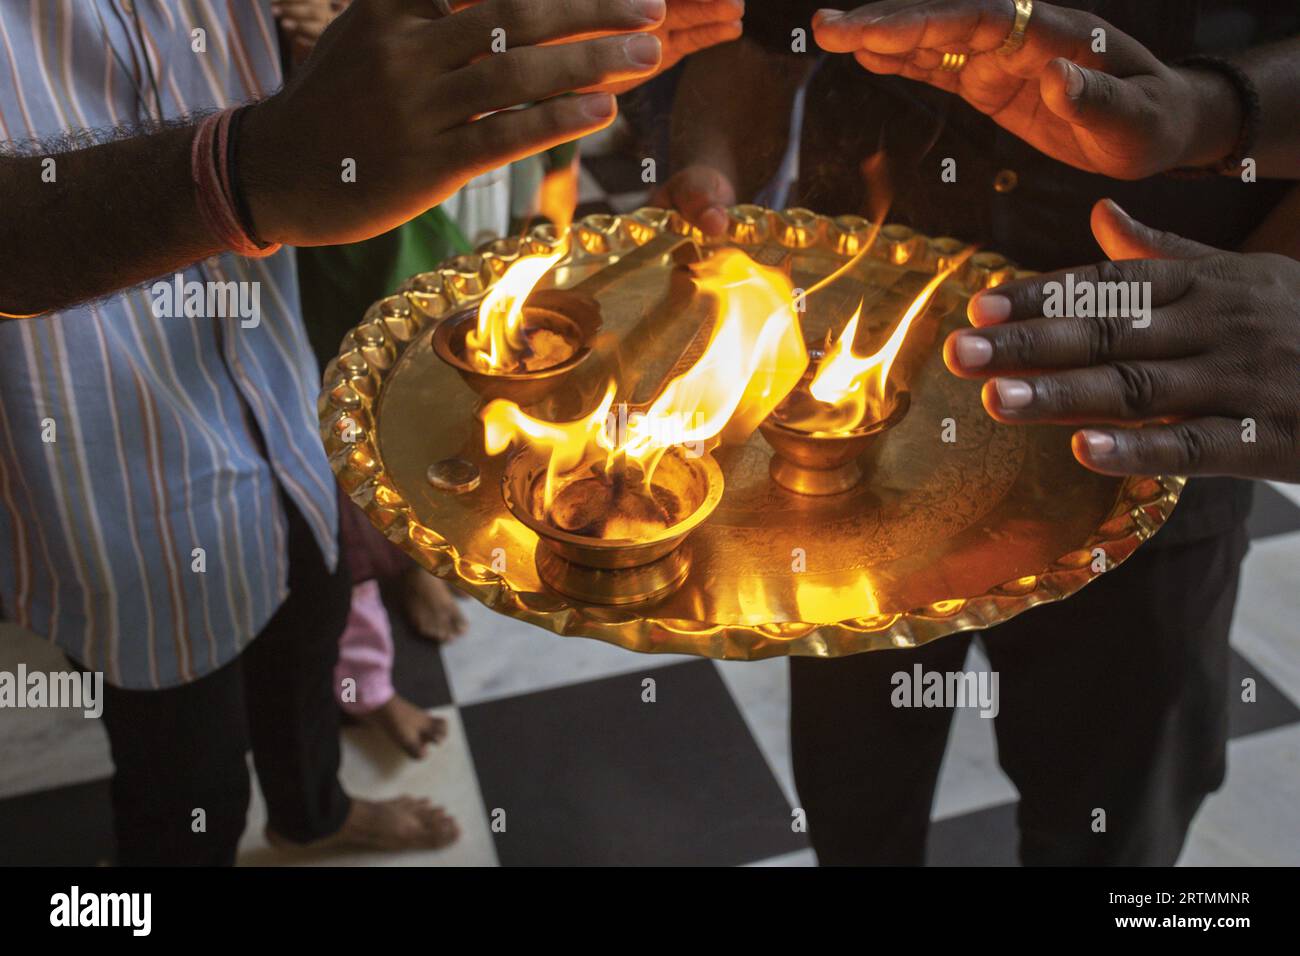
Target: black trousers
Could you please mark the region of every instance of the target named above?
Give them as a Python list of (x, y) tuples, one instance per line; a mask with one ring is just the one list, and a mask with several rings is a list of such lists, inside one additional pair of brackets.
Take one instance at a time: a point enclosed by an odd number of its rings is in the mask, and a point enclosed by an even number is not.
[[(288, 517), (289, 597), (240, 656), (217, 671), (187, 685), (160, 691), (127, 690), (106, 686), (103, 715), (116, 771), (111, 786), (119, 865), (232, 865), (249, 806), (249, 777), (246, 758), (250, 745), (272, 828), (289, 839), (304, 842), (333, 834), (342, 826), (350, 805), (336, 777), (340, 761), (339, 714), (333, 690), (333, 673), (350, 599), (350, 583), (342, 561), (336, 573), (328, 571), (311, 531), (295, 507), (282, 497)], [(198, 809), (203, 811), (205, 832), (194, 832)]]
[[(1063, 602), (1040, 606), (979, 635), (999, 682), (1000, 709), (995, 722), (999, 761), (1019, 792), (1020, 857), (1025, 864), (1171, 865), (1180, 853), (1188, 825), (1206, 794), (1220, 786), (1226, 769), (1228, 636), (1241, 562), (1249, 545), (1243, 526), (1227, 534), (1168, 547), (1146, 545), (1125, 563)], [(973, 633), (946, 637), (916, 649), (876, 652), (832, 660), (793, 658), (790, 671), (792, 751), (795, 779), (814, 847), (823, 865), (922, 864), (934, 794), (953, 710), (892, 707), (892, 675), (921, 663), (925, 671), (961, 671)], [(1094, 829), (1098, 808), (1105, 813), (1105, 832)]]

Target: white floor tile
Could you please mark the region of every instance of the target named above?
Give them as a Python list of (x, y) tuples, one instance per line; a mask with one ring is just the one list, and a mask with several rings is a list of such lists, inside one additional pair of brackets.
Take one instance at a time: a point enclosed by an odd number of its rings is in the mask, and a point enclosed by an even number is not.
[(1300, 484), (1288, 483), (1269, 481), (1268, 484), (1280, 493), (1287, 497), (1296, 504), (1300, 506)]
[(1209, 797), (1196, 818), (1178, 865), (1300, 866), (1300, 725), (1292, 725), (1230, 742), (1227, 779), (1222, 789)]
[(816, 855), (813, 849), (809, 848), (751, 863), (746, 865), (754, 867), (814, 867), (818, 865)]
[(647, 671), (689, 659), (679, 655), (641, 654), (585, 637), (561, 636), (491, 611), (475, 601), (465, 601), (460, 605), (469, 622), (466, 634), (442, 648), (443, 661), (456, 704), (463, 705), (621, 674)]
[(353, 727), (344, 731), (342, 782), (347, 792), (375, 800), (402, 795), (427, 796), (436, 804), (442, 806), (458, 821), (462, 833), (455, 844), (439, 851), (411, 851), (400, 853), (283, 851), (267, 846), (263, 833), (267, 812), (259, 790), (254, 788), (248, 823), (240, 848), (240, 865), (442, 866), (490, 866), (498, 863), (472, 762), (456, 708), (443, 708), (430, 711), (448, 721), (448, 737), (423, 760), (413, 761), (373, 729)]
[(1300, 705), (1300, 534), (1291, 534), (1254, 542), (1245, 561), (1231, 636), (1232, 642), (1257, 668)]
[[(113, 771), (106, 733), (98, 720), (85, 717), (82, 711), (59, 709), (7, 709), (0, 713), (0, 798), (110, 777)], [(0, 671), (15, 673), (19, 662), (24, 663), (29, 671), (66, 672), (71, 669), (64, 655), (52, 644), (12, 625), (0, 623)]]

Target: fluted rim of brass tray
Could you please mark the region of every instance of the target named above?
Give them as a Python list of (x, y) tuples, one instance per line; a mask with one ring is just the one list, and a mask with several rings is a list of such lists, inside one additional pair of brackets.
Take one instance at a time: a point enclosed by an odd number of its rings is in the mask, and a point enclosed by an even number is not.
[[(914, 647), (958, 631), (991, 627), (1037, 605), (1062, 600), (1121, 563), (1160, 528), (1172, 512), (1187, 479), (1173, 476), (1123, 478), (1114, 508), (1087, 541), (1034, 574), (1007, 581), (977, 596), (955, 596), (913, 609), (827, 624), (796, 622), (744, 625), (644, 617), (618, 608), (581, 606), (558, 596), (540, 605), (487, 565), (464, 558), (450, 542), (418, 520), (387, 474), (377, 447), (374, 408), (386, 379), (406, 347), (436, 322), (478, 300), (520, 253), (554, 251), (560, 242), (552, 225), (542, 224), (523, 237), (494, 240), (408, 281), (397, 293), (375, 303), (345, 339), (325, 370), (317, 408), (321, 434), (330, 463), (343, 489), (385, 536), (428, 570), (448, 580), (494, 610), (560, 634), (593, 637), (639, 652), (681, 653), (723, 659), (758, 659), (788, 655), (833, 657), (887, 647)], [(749, 204), (731, 208), (728, 241), (743, 246), (773, 240), (795, 250), (821, 245), (845, 257), (857, 253), (866, 240), (871, 224), (857, 216), (827, 217), (799, 207), (778, 212)], [(708, 241), (675, 211), (646, 207), (625, 215), (591, 215), (572, 224), (573, 256), (596, 260), (624, 239), (640, 245), (666, 232)], [(967, 247), (960, 239), (927, 237), (897, 223), (883, 226), (871, 255), (903, 263), (919, 248), (935, 260), (937, 269)], [(952, 277), (970, 293), (1025, 274), (997, 252), (981, 251)], [(1105, 570), (1093, 571), (1097, 548), (1101, 549)]]

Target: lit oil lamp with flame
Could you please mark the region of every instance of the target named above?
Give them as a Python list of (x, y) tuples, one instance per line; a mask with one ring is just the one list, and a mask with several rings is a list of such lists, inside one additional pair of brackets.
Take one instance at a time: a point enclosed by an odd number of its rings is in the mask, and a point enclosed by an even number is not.
[(884, 437), (903, 420), (910, 407), (910, 393), (893, 385), (889, 374), (916, 319), (924, 313), (937, 290), (965, 261), (969, 251), (935, 274), (911, 303), (885, 343), (873, 355), (861, 356), (855, 351), (862, 319), (861, 303), (834, 344), (759, 429), (774, 451), (769, 473), (777, 484), (798, 494), (818, 496), (841, 493), (854, 487), (873, 469), (884, 443)]
[(486, 452), (493, 455), (515, 448), (503, 477), (503, 495), (508, 511), (540, 536), (536, 567), (543, 581), (562, 594), (596, 604), (629, 604), (655, 599), (674, 589), (689, 572), (689, 551), (682, 546), (688, 535), (711, 514), (723, 495), (723, 474), (709, 452), (721, 442), (744, 441), (797, 383), (809, 360), (793, 310), (794, 296), (789, 277), (779, 270), (760, 266), (738, 249), (721, 249), (691, 269), (699, 290), (715, 302), (716, 315), (700, 357), (666, 384), (647, 406), (613, 416), (618, 384), (611, 381), (602, 400), (585, 418), (559, 423), (539, 420), (509, 400), (492, 401), (482, 412)]
[(486, 401), (504, 397), (521, 405), (532, 405), (554, 392), (591, 353), (592, 345), (602, 326), (600, 308), (594, 299), (575, 292), (536, 288), (568, 252), (568, 228), (577, 194), (573, 171), (566, 168), (549, 174), (543, 185), (542, 211), (555, 221), (555, 234), (565, 238), (554, 252), (525, 254), (516, 259), (475, 308), (464, 309), (447, 317), (435, 331), (432, 343), (435, 354), (458, 371), (463, 380)]

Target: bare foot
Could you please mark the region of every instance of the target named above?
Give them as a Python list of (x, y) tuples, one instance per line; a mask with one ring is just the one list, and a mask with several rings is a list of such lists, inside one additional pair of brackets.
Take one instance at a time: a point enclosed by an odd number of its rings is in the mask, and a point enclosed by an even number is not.
[(413, 758), (419, 759), (425, 755), (428, 743), (437, 744), (446, 736), (447, 727), (444, 719), (435, 717), (395, 693), (385, 704), (375, 710), (359, 716), (362, 721), (377, 727)]
[(404, 613), (413, 630), (420, 636), (437, 642), (444, 643), (464, 633), (467, 623), (457, 604), (450, 586), (421, 568), (413, 567), (404, 574), (401, 583), (401, 600)]
[(265, 831), (268, 843), (279, 848), (318, 849), (354, 849), (392, 851), (412, 849), (440, 849), (453, 843), (459, 836), (458, 824), (442, 808), (433, 806), (427, 798), (402, 796), (388, 800), (374, 801), (353, 798), (348, 816), (340, 830), (332, 836), (309, 844), (294, 843), (279, 835), (268, 826)]

